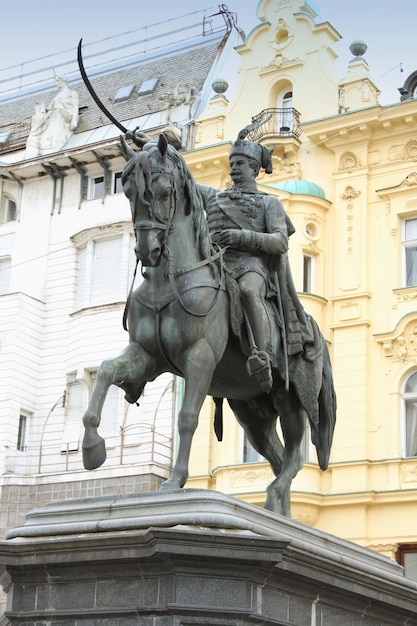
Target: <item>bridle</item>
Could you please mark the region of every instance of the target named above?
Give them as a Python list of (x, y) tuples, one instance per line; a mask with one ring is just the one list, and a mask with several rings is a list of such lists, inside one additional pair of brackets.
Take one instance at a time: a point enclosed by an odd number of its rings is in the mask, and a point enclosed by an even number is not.
[[(222, 288), (224, 284), (223, 261), (223, 250), (219, 247), (208, 257), (181, 269), (174, 270), (174, 260), (172, 252), (168, 244), (169, 235), (174, 231), (177, 219), (176, 192), (174, 182), (174, 171), (169, 168), (150, 166), (152, 183), (161, 175), (167, 176), (170, 180), (169, 208), (167, 218), (161, 215), (152, 193), (151, 192), (148, 204), (149, 219), (142, 219), (136, 220), (136, 209), (134, 213), (134, 226), (135, 238), (139, 230), (157, 230), (164, 231), (161, 248), (161, 254), (166, 261), (165, 275), (169, 282), (174, 297), (165, 304), (165, 307), (176, 298), (185, 312), (193, 316), (200, 317), (205, 317), (213, 311), (217, 303)], [(182, 298), (175, 278), (210, 264), (214, 275), (216, 294), (214, 299), (208, 310), (201, 313), (189, 309)], [(127, 331), (127, 314), (131, 299), (138, 265), (137, 259), (132, 282), (125, 308), (123, 319), (123, 327)], [(147, 307), (153, 309), (153, 304), (140, 301)], [(220, 269), (216, 263), (219, 262)]]
[(176, 214), (175, 192), (174, 181), (174, 173), (171, 168), (155, 167), (150, 166), (150, 170), (151, 178), (153, 183), (160, 175), (165, 175), (170, 181), (169, 207), (167, 220), (163, 217), (158, 209), (158, 204), (155, 200), (152, 193), (151, 195), (148, 208), (150, 219), (144, 219), (136, 220), (136, 208), (134, 212), (133, 218), (135, 237), (138, 230), (161, 230), (166, 232), (162, 244), (162, 254), (164, 254), (164, 250), (166, 246), (169, 234), (174, 229)]

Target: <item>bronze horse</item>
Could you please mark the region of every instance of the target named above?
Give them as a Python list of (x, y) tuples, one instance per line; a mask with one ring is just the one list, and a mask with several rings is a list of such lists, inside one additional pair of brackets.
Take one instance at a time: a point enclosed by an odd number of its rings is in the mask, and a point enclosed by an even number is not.
[[(336, 405), (329, 355), (325, 341), (315, 324), (320, 349), (314, 361), (308, 362), (301, 357), (288, 357), (289, 387), (285, 385), (281, 367), (274, 368), (274, 386), (269, 394), (262, 392), (255, 378), (248, 375), (245, 356), (230, 326), (230, 298), (224, 282), (221, 252), (212, 245), (198, 188), (182, 156), (160, 135), (159, 141), (146, 142), (138, 154), (121, 138), (126, 164), (122, 176), (125, 194), (130, 200), (136, 242), (135, 253), (143, 268), (144, 280), (128, 299), (127, 314), (130, 343), (120, 355), (101, 364), (91, 401), (83, 419), (85, 428), (83, 447), (84, 466), (91, 470), (101, 465), (106, 457), (104, 441), (97, 432), (101, 411), (109, 386), (113, 384), (125, 389), (127, 402), (136, 403), (147, 383), (165, 371), (180, 375), (185, 379), (185, 392), (178, 418), (179, 450), (171, 475), (161, 486), (161, 491), (183, 488), (187, 480), (191, 445), (205, 395), (213, 395), (219, 409), (222, 398), (226, 398), (253, 447), (269, 461), (275, 478), (267, 488), (265, 508), (290, 516), (290, 483), (303, 465), (300, 447), (308, 417), (311, 427), (311, 436), (317, 450), (320, 468), (327, 469), (335, 421)], [(277, 434), (276, 425), (278, 416), (281, 424), (283, 444)], [(217, 410), (216, 429), (219, 437), (220, 414)], [(279, 337), (276, 342), (277, 350), (283, 352)]]

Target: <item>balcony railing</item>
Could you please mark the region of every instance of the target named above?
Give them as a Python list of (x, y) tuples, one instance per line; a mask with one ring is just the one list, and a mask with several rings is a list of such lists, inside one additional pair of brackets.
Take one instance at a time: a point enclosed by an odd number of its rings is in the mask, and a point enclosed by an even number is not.
[(301, 133), (300, 122), (300, 113), (294, 108), (269, 108), (262, 111), (257, 115), (252, 117), (252, 124), (261, 124), (249, 132), (246, 138), (251, 141), (258, 142), (267, 139), (274, 139), (288, 137), (294, 137), (299, 138)]

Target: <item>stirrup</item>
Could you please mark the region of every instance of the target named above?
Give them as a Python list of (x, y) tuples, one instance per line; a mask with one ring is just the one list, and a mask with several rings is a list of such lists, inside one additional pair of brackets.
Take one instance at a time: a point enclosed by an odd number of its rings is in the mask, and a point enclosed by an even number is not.
[(256, 353), (251, 355), (247, 360), (246, 366), (249, 376), (255, 376), (262, 390), (263, 391), (268, 392), (271, 390), (273, 383), (271, 368), (271, 360), (268, 354), (264, 351), (257, 351)]

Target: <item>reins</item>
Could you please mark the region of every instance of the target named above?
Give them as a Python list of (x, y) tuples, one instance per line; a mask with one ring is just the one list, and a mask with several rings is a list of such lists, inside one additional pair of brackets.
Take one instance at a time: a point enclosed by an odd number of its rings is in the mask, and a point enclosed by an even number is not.
[[(206, 317), (212, 312), (217, 304), (223, 282), (224, 272), (224, 266), (222, 258), (224, 252), (221, 248), (214, 254), (187, 268), (182, 268), (174, 272), (169, 267), (172, 263), (172, 256), (170, 250), (166, 247), (168, 256), (167, 261), (168, 270), (167, 275), (171, 287), (176, 298), (185, 312), (196, 317)], [(218, 278), (215, 297), (208, 310), (202, 313), (191, 311), (184, 303), (178, 290), (175, 278), (205, 266), (211, 264)], [(215, 262), (220, 260), (220, 272)], [(196, 287), (200, 287), (203, 285), (197, 285)]]
[[(214, 309), (217, 304), (224, 280), (224, 269), (223, 256), (224, 250), (217, 246), (217, 251), (212, 253), (207, 257), (187, 267), (174, 270), (172, 252), (167, 244), (169, 235), (174, 229), (177, 216), (175, 197), (174, 172), (168, 168), (156, 167), (150, 167), (150, 173), (153, 180), (156, 175), (166, 174), (171, 180), (171, 188), (169, 202), (169, 213), (167, 221), (162, 217), (153, 200), (153, 193), (149, 194), (149, 204), (148, 208), (151, 219), (136, 221), (136, 211), (134, 215), (134, 230), (148, 230), (157, 229), (165, 231), (162, 246), (162, 254), (166, 261), (166, 275), (175, 298), (179, 302), (184, 311), (190, 315), (197, 317), (207, 317)], [(216, 293), (213, 301), (207, 311), (201, 313), (192, 310), (184, 303), (175, 279), (185, 274), (207, 266), (211, 264), (216, 280)], [(137, 259), (130, 288), (123, 313), (123, 330), (128, 330), (127, 321), (138, 265)], [(197, 288), (212, 285), (196, 285)], [(166, 306), (173, 300), (168, 300), (165, 305)], [(220, 269), (216, 263), (220, 262)]]

